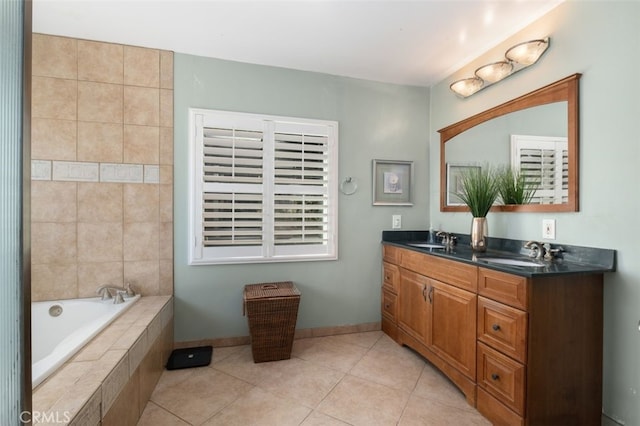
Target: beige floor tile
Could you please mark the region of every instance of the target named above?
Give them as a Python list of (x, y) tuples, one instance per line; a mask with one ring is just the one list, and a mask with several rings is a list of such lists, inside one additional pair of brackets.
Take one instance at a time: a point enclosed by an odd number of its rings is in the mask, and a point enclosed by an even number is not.
[(277, 373), (280, 363), (285, 363), (289, 360), (276, 361), (272, 362), (254, 363), (251, 352), (250, 346), (243, 346), (241, 350), (231, 354), (222, 360), (213, 364), (212, 367), (218, 370), (252, 384), (256, 385), (262, 382), (266, 379)]
[(312, 338), (295, 340), (293, 344), (292, 355), (296, 357), (323, 365), (329, 368), (347, 373), (362, 357), (367, 351), (367, 349), (356, 345), (336, 341), (330, 337), (321, 337), (319, 338)]
[(152, 402), (148, 402), (137, 424), (139, 426), (188, 426), (188, 424), (182, 420)]
[(407, 349), (398, 352), (371, 350), (362, 358), (350, 372), (349, 374), (365, 379), (396, 389), (410, 392), (413, 391), (424, 367), (425, 363), (420, 357)]
[(301, 424), (301, 426), (344, 426), (349, 424), (341, 421), (330, 416), (324, 414), (317, 411), (313, 411)]
[(473, 410), (474, 408), (469, 405), (466, 400), (464, 395), (453, 383), (434, 367), (431, 364), (427, 363), (424, 368), (415, 388), (413, 395), (426, 399), (440, 402), (454, 408), (465, 410)]
[(376, 425), (394, 425), (400, 417), (410, 395), (409, 392), (396, 390), (367, 380), (347, 375), (322, 402), (316, 409), (325, 414), (353, 425), (361, 425), (365, 426)]
[(412, 395), (398, 425), (404, 426), (438, 426), (445, 425), (468, 426), (489, 426), (492, 424), (475, 410), (461, 410), (439, 402), (420, 398)]
[(372, 331), (374, 332), (353, 333), (330, 336), (327, 336), (327, 340), (343, 343), (353, 344), (354, 345), (369, 349), (380, 339), (383, 334), (382, 331)]
[(224, 426), (269, 425), (277, 426), (298, 425), (307, 417), (311, 410), (308, 408), (286, 399), (275, 396), (268, 392), (256, 387), (214, 416), (203, 425), (208, 426), (220, 425)]
[(153, 402), (189, 423), (198, 425), (224, 408), (246, 393), (251, 389), (251, 385), (243, 381), (208, 367), (184, 370), (165, 371), (151, 397)]
[(220, 362), (230, 356), (242, 350), (245, 346), (231, 346), (229, 347), (214, 347), (212, 357), (212, 366)]
[(285, 362), (280, 362), (273, 365), (276, 367), (267, 378), (258, 384), (258, 387), (275, 394), (292, 400), (311, 408), (316, 407), (344, 376), (344, 373), (307, 361), (295, 358), (293, 358)]

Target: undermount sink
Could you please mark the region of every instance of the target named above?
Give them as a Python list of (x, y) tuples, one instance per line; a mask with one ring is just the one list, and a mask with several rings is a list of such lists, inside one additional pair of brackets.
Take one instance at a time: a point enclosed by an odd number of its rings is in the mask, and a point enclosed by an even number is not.
[(420, 248), (439, 249), (444, 249), (445, 247), (444, 245), (431, 243), (408, 243), (407, 245)]
[(545, 265), (535, 261), (536, 260), (519, 259), (504, 257), (478, 257), (477, 260), (489, 263), (500, 264), (512, 266), (535, 267), (544, 267)]

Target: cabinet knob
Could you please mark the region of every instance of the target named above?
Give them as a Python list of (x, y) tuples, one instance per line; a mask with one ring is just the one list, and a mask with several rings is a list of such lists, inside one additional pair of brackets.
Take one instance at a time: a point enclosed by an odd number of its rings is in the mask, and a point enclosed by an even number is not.
[(500, 329), (500, 325), (498, 324), (494, 324), (493, 323), (492, 328), (495, 331), (499, 331)]
[(499, 380), (499, 378), (500, 378), (498, 374), (494, 373), (492, 373), (491, 376), (492, 380), (497, 381), (495, 380)]
[(390, 308), (390, 304), (385, 304), (385, 309), (389, 309)]

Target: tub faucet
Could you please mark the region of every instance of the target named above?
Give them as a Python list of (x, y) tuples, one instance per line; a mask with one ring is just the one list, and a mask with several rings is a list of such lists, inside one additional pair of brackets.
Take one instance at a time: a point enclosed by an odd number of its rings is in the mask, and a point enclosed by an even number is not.
[(114, 304), (124, 303), (124, 296), (131, 297), (137, 295), (129, 283), (126, 283), (126, 287), (122, 287), (106, 285), (101, 286), (95, 291), (101, 298), (101, 300), (107, 300), (111, 299), (115, 297)]
[(534, 241), (528, 241), (528, 242), (524, 244), (524, 248), (527, 248), (531, 250), (529, 256), (534, 258), (538, 260), (542, 260), (545, 255), (545, 248), (540, 242)]

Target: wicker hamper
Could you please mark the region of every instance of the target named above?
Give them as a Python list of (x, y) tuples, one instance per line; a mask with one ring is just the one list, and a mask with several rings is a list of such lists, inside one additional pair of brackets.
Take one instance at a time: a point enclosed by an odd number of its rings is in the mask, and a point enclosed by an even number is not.
[(244, 311), (248, 318), (253, 358), (255, 363), (288, 359), (290, 358), (295, 329), (300, 298), (300, 293), (291, 281), (285, 282), (263, 283), (245, 285), (244, 290)]

